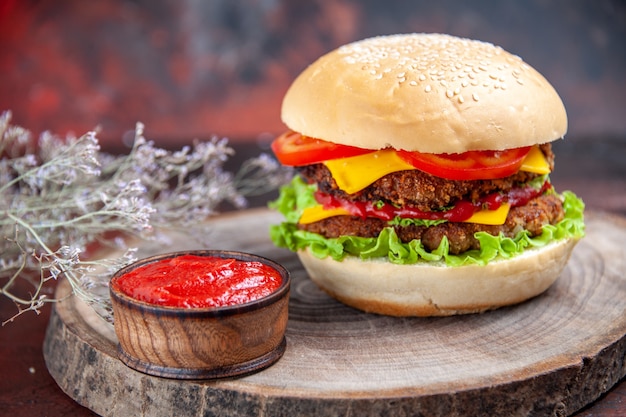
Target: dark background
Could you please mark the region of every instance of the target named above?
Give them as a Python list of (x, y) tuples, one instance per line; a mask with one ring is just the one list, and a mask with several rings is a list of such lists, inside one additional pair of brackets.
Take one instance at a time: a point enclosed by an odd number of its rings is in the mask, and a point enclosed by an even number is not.
[(410, 32), (440, 32), (492, 42), (518, 55), (544, 74), (562, 96), (569, 114), (568, 138), (574, 141), (596, 135), (626, 141), (626, 45), (626, 2), (615, 0), (447, 1), (349, 0), (193, 0), (171, 1), (133, 0), (66, 1), (46, 0), (0, 0), (0, 109), (12, 109), (15, 122), (39, 134), (42, 130), (79, 135), (98, 126), (102, 127), (101, 140), (113, 146), (140, 120), (147, 125), (147, 137), (164, 146), (175, 146), (215, 134), (239, 142), (266, 139), (282, 131), (279, 105), (289, 84), (305, 66), (324, 53), (345, 43), (375, 35)]

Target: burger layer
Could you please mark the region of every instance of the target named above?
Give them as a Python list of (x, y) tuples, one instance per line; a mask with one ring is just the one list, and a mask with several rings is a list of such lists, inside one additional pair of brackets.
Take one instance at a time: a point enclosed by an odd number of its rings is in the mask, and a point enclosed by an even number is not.
[[(406, 243), (416, 239), (420, 240), (427, 250), (434, 251), (439, 247), (444, 236), (448, 238), (450, 254), (459, 254), (471, 249), (480, 249), (480, 244), (475, 234), (482, 231), (494, 236), (500, 234), (512, 238), (525, 229), (531, 237), (540, 235), (544, 226), (548, 224), (556, 224), (564, 218), (564, 212), (562, 203), (559, 197), (553, 194), (545, 194), (531, 200), (528, 204), (511, 209), (503, 225), (488, 225), (473, 223), (447, 222), (431, 226), (414, 225), (400, 226), (394, 226), (395, 231), (402, 242)], [(308, 224), (298, 224), (299, 229), (319, 234), (327, 238), (333, 238), (344, 236), (377, 237), (383, 229), (389, 226), (387, 221), (377, 218), (364, 218), (343, 215), (328, 218)]]
[[(355, 193), (349, 194), (339, 188), (328, 168), (323, 164), (313, 164), (297, 168), (299, 173), (308, 183), (316, 183), (321, 192), (349, 201), (381, 201), (398, 206), (409, 205), (424, 211), (439, 210), (461, 200), (477, 201), (483, 196), (496, 192), (505, 193), (521, 184), (527, 184), (543, 175), (524, 171), (520, 171), (513, 175), (503, 178), (488, 180), (450, 180), (432, 175), (420, 170), (407, 170), (391, 173), (381, 178), (362, 190)], [(552, 171), (554, 165), (554, 156), (550, 143), (539, 146)]]
[[(357, 214), (343, 208), (337, 210), (324, 208), (316, 196), (317, 184), (306, 183), (300, 176), (295, 176), (291, 182), (281, 188), (278, 199), (271, 203), (270, 207), (279, 210), (285, 217), (285, 221), (270, 228), (270, 236), (275, 245), (297, 252), (306, 248), (319, 259), (329, 257), (338, 262), (353, 256), (362, 260), (383, 258), (395, 264), (435, 263), (442, 262), (449, 267), (474, 264), (485, 265), (496, 259), (509, 259), (524, 253), (527, 249), (542, 247), (556, 240), (571, 239), (577, 240), (584, 236), (584, 203), (574, 194), (568, 191), (556, 193), (546, 177), (540, 178), (546, 181), (543, 186), (529, 185), (537, 194), (521, 204), (508, 204), (508, 211), (500, 221), (490, 223), (474, 219), (459, 220), (408, 218)], [(309, 221), (308, 210), (314, 210), (317, 214), (320, 210), (330, 212)], [(444, 214), (455, 211), (455, 207)]]

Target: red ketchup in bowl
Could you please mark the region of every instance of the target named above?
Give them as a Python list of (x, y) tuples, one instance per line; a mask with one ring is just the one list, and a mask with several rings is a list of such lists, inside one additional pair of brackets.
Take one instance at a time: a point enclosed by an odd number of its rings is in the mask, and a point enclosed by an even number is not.
[(136, 268), (120, 276), (115, 282), (117, 289), (135, 299), (156, 305), (191, 308), (204, 308), (219, 307), (242, 304), (262, 298), (274, 292), (280, 287), (282, 280), (280, 273), (271, 267), (260, 262), (231, 259), (208, 256), (182, 255), (173, 258), (156, 261)]

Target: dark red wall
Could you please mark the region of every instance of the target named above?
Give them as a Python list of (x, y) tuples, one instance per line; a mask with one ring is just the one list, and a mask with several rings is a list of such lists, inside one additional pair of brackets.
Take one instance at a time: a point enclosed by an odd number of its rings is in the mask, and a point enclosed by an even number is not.
[(279, 112), (282, 96), (293, 78), (318, 56), (344, 43), (375, 35), (406, 32), (442, 32), (493, 42), (518, 55), (544, 74), (559, 91), (569, 112), (571, 138), (600, 134), (626, 137), (626, 45), (626, 7), (623, 1), (597, 0), (468, 1), (328, 0), (209, 0), (205, 1), (95, 0), (0, 0), (0, 109), (12, 109), (15, 121), (37, 133), (46, 128), (62, 135), (70, 131), (81, 134), (99, 124), (103, 128), (101, 138), (116, 141), (138, 121), (146, 123), (149, 137), (167, 145), (216, 134), (236, 140), (254, 139), (265, 133), (275, 134), (284, 129)]

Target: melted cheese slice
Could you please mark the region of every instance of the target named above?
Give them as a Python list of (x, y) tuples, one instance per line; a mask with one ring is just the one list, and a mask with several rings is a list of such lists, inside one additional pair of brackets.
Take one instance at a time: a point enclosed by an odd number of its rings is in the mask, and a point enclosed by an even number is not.
[[(503, 225), (510, 209), (510, 205), (505, 203), (495, 210), (483, 210), (475, 213), (468, 219), (463, 222), (474, 223), (488, 225)], [(341, 215), (350, 215), (350, 212), (342, 208), (337, 208), (325, 210), (322, 205), (317, 205), (304, 210), (299, 220), (299, 224), (309, 224), (328, 218)]]
[[(357, 156), (326, 161), (324, 163), (331, 173), (339, 188), (350, 194), (354, 193), (363, 189), (382, 177), (388, 174), (399, 171), (416, 169), (410, 164), (402, 160), (393, 149), (385, 149)], [(550, 167), (543, 154), (538, 147), (534, 146), (525, 159), (520, 170), (541, 174), (548, 174), (550, 171)]]
[(384, 149), (369, 153), (352, 157), (335, 159), (324, 162), (324, 163), (331, 173), (339, 188), (350, 194), (357, 192), (366, 187), (385, 175), (398, 171), (415, 169), (412, 165), (402, 160), (393, 149)]
[(350, 215), (349, 211), (342, 208), (337, 208), (325, 210), (322, 205), (315, 205), (317, 206), (310, 207), (304, 210), (298, 222), (298, 223), (303, 224), (308, 224), (312, 223), (328, 218), (336, 216), (345, 215)]
[(495, 210), (484, 210), (476, 212), (468, 219), (463, 222), (489, 225), (501, 225), (505, 222), (507, 217), (510, 210), (510, 206), (507, 202), (503, 204), (501, 204), (499, 208)]
[(537, 146), (533, 146), (528, 154), (524, 160), (519, 170), (544, 175), (551, 172), (549, 164), (544, 155), (541, 151)]

